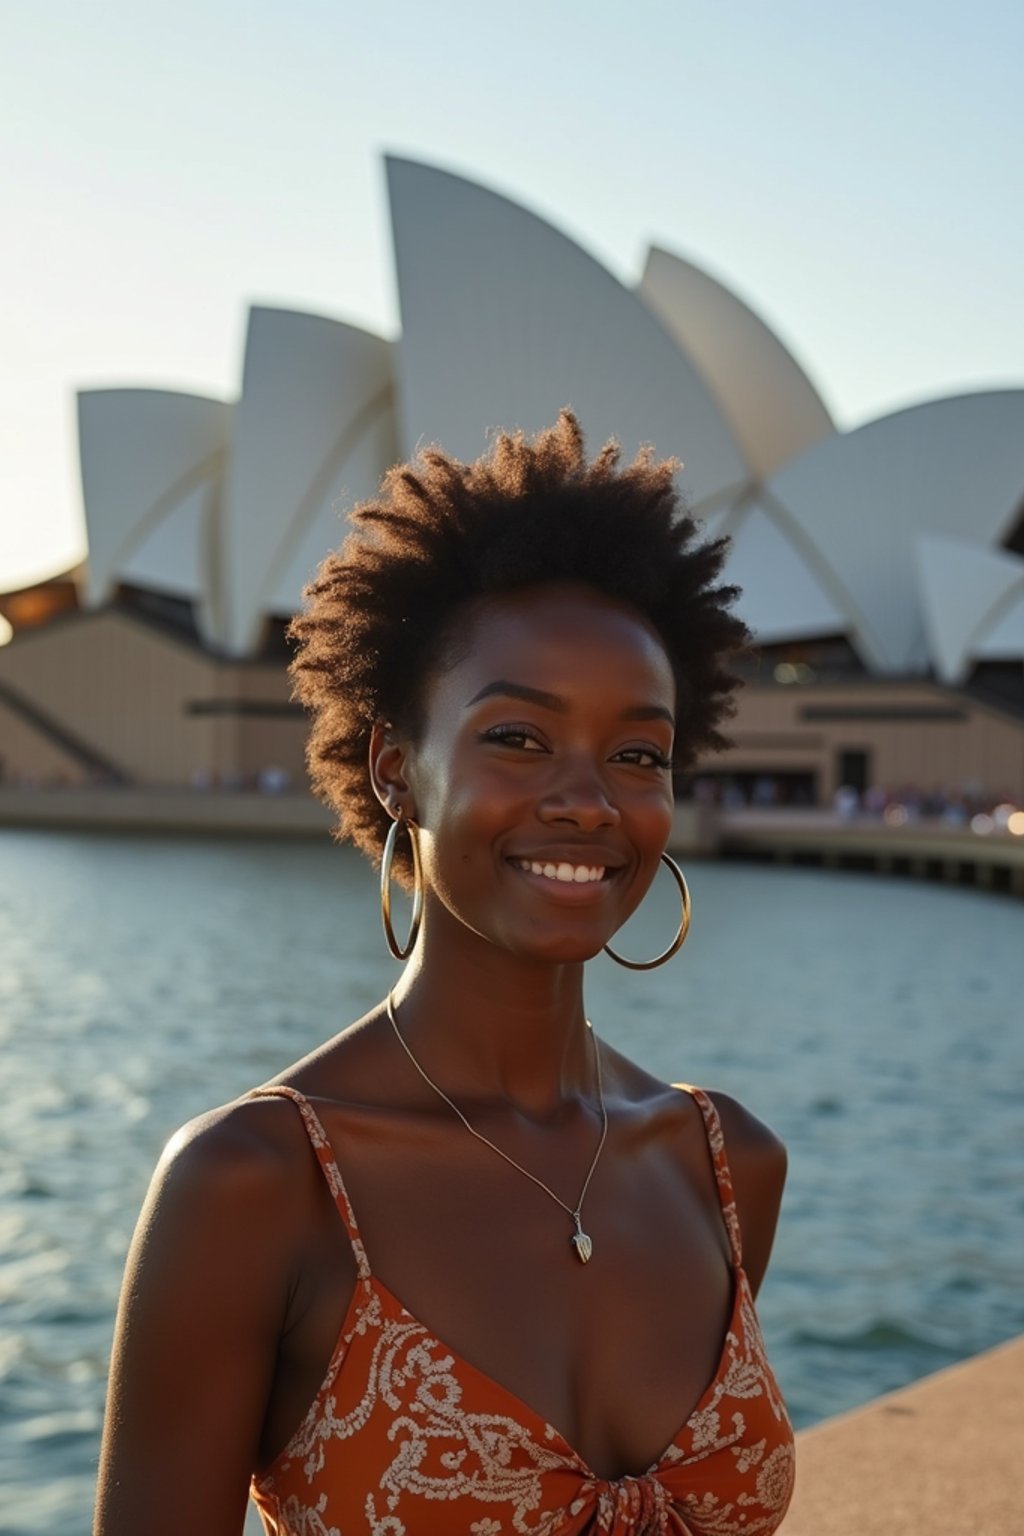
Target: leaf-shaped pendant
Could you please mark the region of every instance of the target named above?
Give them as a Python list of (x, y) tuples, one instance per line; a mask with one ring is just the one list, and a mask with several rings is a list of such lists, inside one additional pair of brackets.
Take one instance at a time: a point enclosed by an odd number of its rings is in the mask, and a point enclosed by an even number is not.
[(577, 1257), (581, 1263), (586, 1264), (592, 1256), (593, 1246), (591, 1238), (580, 1229), (570, 1238)]

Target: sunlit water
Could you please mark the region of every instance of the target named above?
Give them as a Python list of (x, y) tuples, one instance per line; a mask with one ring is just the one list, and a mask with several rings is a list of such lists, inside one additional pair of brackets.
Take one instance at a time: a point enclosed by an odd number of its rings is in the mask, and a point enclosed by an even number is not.
[[(689, 871), (695, 912), (691, 939), (673, 964), (649, 974), (623, 972), (602, 958), (591, 967), (588, 1008), (600, 1032), (657, 1073), (729, 1090), (775, 1127), (790, 1146), (791, 1171), (775, 1255), (759, 1304), (771, 1356), (798, 1426), (843, 1409), (1024, 1330), (1024, 941), (1024, 908), (984, 892), (820, 872), (695, 863)], [(327, 845), (0, 832), (0, 1036), (4, 1093), (0, 1146), (0, 1530), (82, 1536), (88, 1531), (113, 1311), (127, 1243), (151, 1168), (168, 1133), (185, 1119), (262, 1081), (366, 1009), (397, 974), (383, 949), (372, 876), (355, 855)], [(637, 955), (658, 949), (673, 926), (671, 887), (658, 885), (618, 947)]]

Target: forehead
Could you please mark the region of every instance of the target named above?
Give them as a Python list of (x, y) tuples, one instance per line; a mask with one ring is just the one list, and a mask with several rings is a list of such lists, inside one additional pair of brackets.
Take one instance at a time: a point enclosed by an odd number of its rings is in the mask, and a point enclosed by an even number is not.
[(452, 636), (448, 662), (435, 682), (434, 697), (454, 691), (467, 693), (463, 704), (478, 690), (499, 678), (557, 693), (597, 678), (605, 689), (642, 696), (642, 701), (675, 707), (675, 679), (664, 645), (641, 613), (591, 588), (562, 583), (530, 588), (481, 600), (467, 613)]

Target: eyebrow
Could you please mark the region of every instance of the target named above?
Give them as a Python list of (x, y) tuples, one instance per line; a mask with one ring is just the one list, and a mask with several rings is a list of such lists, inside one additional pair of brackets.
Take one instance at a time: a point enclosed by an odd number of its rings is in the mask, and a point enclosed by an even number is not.
[[(499, 679), (485, 686), (466, 704), (468, 708), (489, 697), (498, 695), (522, 700), (563, 715), (569, 711), (569, 705), (563, 698), (549, 692), (507, 680)], [(624, 710), (619, 717), (622, 721), (640, 721), (663, 719), (674, 728), (675, 722), (672, 712), (665, 706), (652, 703), (631, 706)]]

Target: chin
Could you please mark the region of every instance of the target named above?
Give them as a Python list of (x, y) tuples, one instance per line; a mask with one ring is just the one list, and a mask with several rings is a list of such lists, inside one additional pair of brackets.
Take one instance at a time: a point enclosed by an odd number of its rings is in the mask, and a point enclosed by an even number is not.
[(511, 946), (514, 953), (519, 957), (553, 965), (566, 964), (582, 964), (592, 959), (602, 951), (605, 940), (549, 936), (543, 939), (524, 940)]

